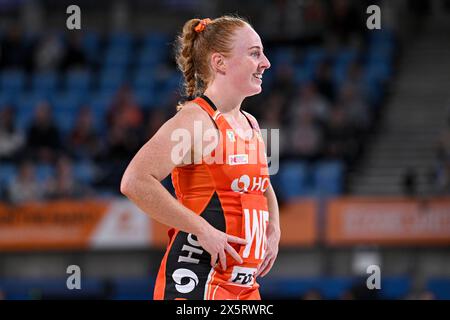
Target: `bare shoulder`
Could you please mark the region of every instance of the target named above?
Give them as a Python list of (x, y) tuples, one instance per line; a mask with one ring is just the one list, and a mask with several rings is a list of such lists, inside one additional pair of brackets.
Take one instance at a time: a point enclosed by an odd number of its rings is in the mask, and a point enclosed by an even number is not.
[(260, 129), (259, 124), (257, 120), (253, 115), (246, 111), (242, 110), (244, 114), (248, 117), (252, 124), (253, 125), (259, 130)]
[(200, 106), (190, 100), (182, 105), (182, 107), (173, 118), (177, 118), (177, 120), (185, 125), (192, 124), (196, 121), (201, 121), (205, 128), (213, 127), (212, 121), (207, 112), (203, 110)]

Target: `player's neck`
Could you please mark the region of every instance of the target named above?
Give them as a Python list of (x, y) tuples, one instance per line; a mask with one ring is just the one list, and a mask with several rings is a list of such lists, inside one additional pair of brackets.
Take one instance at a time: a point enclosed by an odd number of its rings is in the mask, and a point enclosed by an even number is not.
[(207, 88), (204, 93), (215, 105), (220, 112), (224, 114), (229, 114), (234, 117), (239, 115), (241, 104), (243, 100), (242, 98), (237, 98), (231, 94), (229, 94), (227, 90), (219, 90), (212, 86)]

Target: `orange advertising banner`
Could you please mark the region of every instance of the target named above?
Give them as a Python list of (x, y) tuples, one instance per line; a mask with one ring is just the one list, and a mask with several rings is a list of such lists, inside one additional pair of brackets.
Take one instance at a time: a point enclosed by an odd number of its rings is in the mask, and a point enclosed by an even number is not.
[(446, 198), (421, 200), (396, 198), (342, 198), (329, 201), (327, 206), (326, 227), (326, 243), (332, 245), (378, 244), (383, 245), (450, 245), (450, 199)]
[(280, 245), (285, 246), (310, 246), (315, 245), (318, 239), (318, 235), (317, 216), (318, 216), (317, 201), (310, 199), (306, 200), (299, 200), (296, 202), (286, 204), (280, 208), (280, 220), (281, 236)]
[(81, 249), (94, 248), (109, 248), (145, 246), (149, 246), (151, 228), (150, 219), (132, 204), (127, 201), (120, 200), (116, 201), (105, 201), (93, 200), (91, 201), (60, 201), (30, 204), (18, 206), (0, 205), (0, 251), (11, 250)]

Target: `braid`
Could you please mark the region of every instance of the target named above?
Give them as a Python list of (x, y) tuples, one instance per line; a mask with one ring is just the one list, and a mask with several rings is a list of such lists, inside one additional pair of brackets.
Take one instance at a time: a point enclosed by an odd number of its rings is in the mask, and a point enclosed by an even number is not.
[(184, 25), (182, 33), (178, 38), (178, 45), (177, 62), (178, 68), (182, 71), (185, 81), (185, 95), (188, 97), (193, 97), (196, 93), (197, 89), (196, 70), (194, 60), (194, 47), (195, 41), (198, 35), (194, 30), (195, 26), (199, 23), (200, 19), (191, 19)]

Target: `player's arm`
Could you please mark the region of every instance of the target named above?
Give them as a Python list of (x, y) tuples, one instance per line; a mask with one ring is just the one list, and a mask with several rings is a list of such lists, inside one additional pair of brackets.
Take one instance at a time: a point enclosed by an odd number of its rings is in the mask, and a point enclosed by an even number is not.
[[(269, 222), (266, 234), (267, 236), (267, 243), (266, 254), (263, 261), (258, 269), (257, 276), (265, 276), (271, 269), (275, 261), (278, 254), (279, 243), (281, 235), (279, 219), (279, 208), (277, 198), (274, 190), (270, 182), (268, 187), (264, 193), (264, 196), (267, 198), (269, 214)], [(250, 113), (246, 113), (259, 132), (261, 134), (258, 122)]]
[[(264, 193), (268, 201), (269, 213), (269, 229), (271, 229), (279, 234), (280, 233), (279, 218), (279, 210), (277, 198), (271, 183), (269, 183), (269, 186)], [(255, 117), (249, 113), (245, 111), (245, 115), (247, 115), (252, 123), (256, 128), (259, 132), (262, 137), (260, 128), (258, 123)]]
[[(146, 213), (156, 220), (162, 223), (189, 233), (198, 234), (204, 231), (206, 225), (204, 220), (186, 208), (182, 207), (162, 185), (160, 182), (177, 166), (181, 164), (185, 156), (190, 153), (193, 142), (193, 134), (189, 124), (194, 122), (198, 118), (196, 112), (192, 110), (182, 110), (164, 124), (156, 133), (137, 153), (129, 164), (122, 178), (121, 185), (121, 192), (125, 195)], [(180, 134), (185, 133), (189, 139), (183, 146), (172, 137), (178, 133)], [(175, 156), (171, 154), (173, 150), (181, 151)]]
[[(211, 254), (211, 264), (214, 264), (219, 256), (223, 267), (226, 266), (224, 249), (228, 251), (237, 261), (242, 262), (238, 254), (227, 242), (246, 244), (245, 240), (226, 234), (214, 228), (203, 218), (177, 201), (164, 187), (160, 182), (177, 166), (183, 163), (183, 159), (189, 154), (196, 144), (201, 142), (202, 135), (194, 134), (194, 121), (201, 121), (204, 127), (208, 127), (208, 115), (198, 108), (185, 107), (163, 125), (157, 132), (136, 154), (126, 169), (121, 182), (121, 192), (125, 195), (142, 210), (156, 220), (171, 227), (196, 235), (202, 247)], [(186, 138), (179, 140), (181, 136), (186, 136)], [(182, 140), (184, 144), (180, 145)]]

